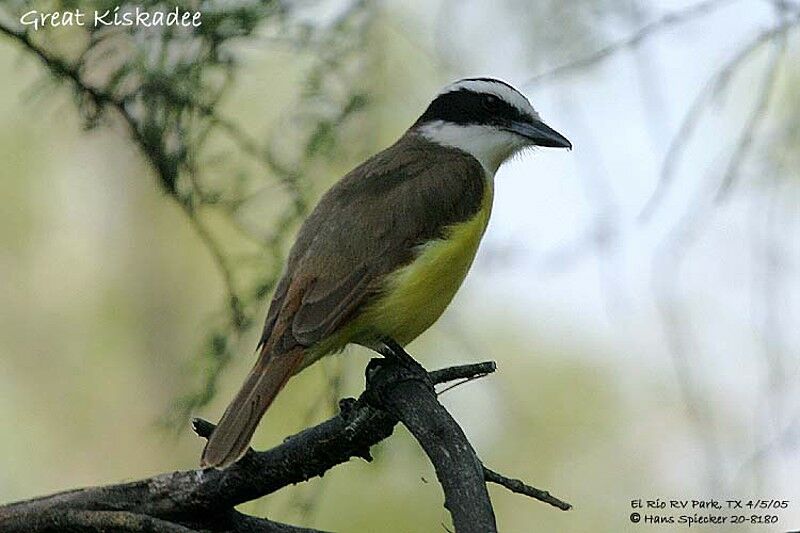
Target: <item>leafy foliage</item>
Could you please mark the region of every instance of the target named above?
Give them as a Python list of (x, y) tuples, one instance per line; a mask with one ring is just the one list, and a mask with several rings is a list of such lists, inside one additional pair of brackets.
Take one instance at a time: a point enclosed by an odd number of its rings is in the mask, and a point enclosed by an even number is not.
[[(100, 26), (42, 27), (35, 31), (16, 22), (22, 13), (34, 10), (49, 12), (81, 9), (84, 13), (114, 9), (119, 3), (104, 1), (64, 0), (60, 2), (9, 2), (2, 8), (3, 23), (0, 30), (34, 52), (47, 68), (48, 78), (70, 87), (87, 129), (114, 127), (121, 119), (146, 160), (165, 195), (176, 202), (211, 253), (225, 285), (226, 302), (213, 327), (209, 328), (197, 361), (201, 380), (195, 389), (180, 400), (169, 424), (184, 424), (189, 414), (213, 398), (218, 378), (238, 349), (237, 342), (263, 311), (264, 304), (280, 274), (286, 239), (307, 212), (308, 176), (316, 160), (335, 158), (340, 126), (365, 109), (368, 99), (355, 83), (366, 63), (364, 42), (374, 17), (369, 1), (348, 2), (332, 17), (321, 24), (304, 19), (303, 5), (278, 0), (222, 2), (140, 0), (135, 6), (149, 11), (196, 10), (202, 7), (202, 24), (197, 27), (161, 26)], [(291, 114), (293, 129), (302, 133), (291, 141), (291, 151), (275, 147), (276, 142), (248, 133), (239, 122), (220, 113), (244, 64), (240, 59), (246, 44), (276, 43), (313, 58), (306, 70), (304, 87)], [(273, 211), (268, 233), (245, 222), (248, 207), (270, 192)], [(120, 10), (133, 10), (133, 4), (121, 4)], [(270, 87), (265, 87), (264, 99), (270, 98)]]

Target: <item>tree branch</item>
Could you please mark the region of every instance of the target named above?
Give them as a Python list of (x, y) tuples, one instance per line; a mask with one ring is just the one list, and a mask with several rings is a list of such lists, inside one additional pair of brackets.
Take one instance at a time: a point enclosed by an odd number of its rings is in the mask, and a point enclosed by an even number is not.
[(17, 515), (11, 519), (0, 522), (3, 527), (3, 531), (7, 533), (38, 533), (64, 531), (97, 532), (105, 531), (136, 532), (193, 533), (194, 529), (172, 523), (168, 521), (125, 511), (93, 511), (68, 509), (66, 510), (50, 510), (37, 513), (25, 513)]
[(636, 48), (648, 39), (653, 37), (663, 31), (704, 16), (732, 2), (734, 0), (705, 0), (681, 10), (667, 13), (655, 20), (641, 27), (629, 37), (612, 43), (590, 54), (570, 62), (561, 65), (529, 78), (523, 85), (531, 86), (547, 82), (581, 71), (598, 64), (624, 50)]
[(512, 492), (528, 496), (558, 508), (564, 511), (571, 510), (572, 505), (552, 495), (547, 491), (542, 490), (529, 485), (518, 479), (509, 478), (490, 469), (483, 465), (483, 472), (485, 480), (488, 482), (500, 485), (506, 488)]
[(483, 476), (482, 466), (475, 452), (458, 424), (439, 402), (428, 377), (421, 368), (411, 368), (382, 359), (373, 359), (367, 367), (368, 398), (400, 420), (409, 430), (421, 445), (433, 465), (445, 496), (445, 507), (450, 511), (456, 531), (497, 532), (494, 513)]
[[(290, 437), (274, 448), (260, 452), (249, 450), (242, 460), (224, 470), (209, 469), (172, 472), (137, 481), (114, 485), (77, 489), (25, 501), (0, 506), (0, 530), (10, 532), (77, 531), (84, 532), (105, 530), (174, 532), (197, 531), (254, 531), (295, 533), (315, 531), (248, 516), (233, 510), (234, 506), (272, 493), (284, 487), (323, 475), (326, 471), (355, 457), (371, 460), (370, 448), (391, 435), (397, 422), (402, 421), (419, 441), (435, 468), (445, 494), (445, 505), (451, 513), (457, 532), (496, 531), (493, 512), (484, 479), (564, 509), (570, 506), (543, 491), (499, 475), (484, 467), (459, 426), (439, 402), (431, 385), (485, 375), (495, 370), (495, 363), (489, 362), (447, 368), (424, 375), (392, 362), (373, 360), (367, 368), (367, 387), (359, 398), (340, 401), (341, 412), (330, 419)], [(193, 428), (199, 436), (207, 438), (215, 426), (209, 422), (195, 418)]]

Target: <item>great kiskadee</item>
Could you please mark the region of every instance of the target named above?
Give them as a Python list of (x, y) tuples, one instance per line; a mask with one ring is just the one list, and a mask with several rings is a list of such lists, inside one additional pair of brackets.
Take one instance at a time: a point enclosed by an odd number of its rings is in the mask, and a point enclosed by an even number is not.
[(262, 416), (290, 377), (324, 356), (341, 351), (349, 342), (364, 346), (386, 355), (400, 355), (404, 346), (429, 328), (447, 308), (470, 268), (491, 213), (495, 172), (504, 161), (529, 146), (572, 148), (568, 140), (545, 124), (526, 98), (507, 83), (492, 78), (468, 78), (446, 86), (405, 134), (394, 144), (356, 167), (328, 190), (301, 227), (272, 300), (258, 347), (259, 356), (238, 394), (229, 405), (203, 451), (201, 465), (225, 468), (243, 455)]

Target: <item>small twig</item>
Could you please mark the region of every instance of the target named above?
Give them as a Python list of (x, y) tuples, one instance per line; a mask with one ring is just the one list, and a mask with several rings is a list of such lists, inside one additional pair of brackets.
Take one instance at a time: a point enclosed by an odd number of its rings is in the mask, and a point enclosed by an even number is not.
[(453, 378), (454, 382), (437, 391), (437, 397), (455, 388), (481, 378), (496, 370), (496, 366), (494, 362), (489, 362), (487, 363), (479, 363), (473, 366), (477, 370), (483, 370), (473, 375), (455, 378)]
[(500, 485), (506, 488), (512, 492), (528, 496), (558, 508), (564, 511), (572, 510), (572, 505), (552, 495), (547, 491), (539, 489), (525, 483), (519, 479), (509, 478), (490, 469), (483, 465), (484, 479), (488, 482)]
[[(712, 488), (721, 486), (722, 478), (718, 438), (708, 427), (714, 416), (703, 399), (693, 372), (692, 358), (698, 357), (688, 313), (681, 309), (681, 301), (677, 296), (676, 288), (686, 256), (690, 248), (710, 225), (709, 219), (713, 213), (713, 195), (718, 194), (718, 183), (709, 179), (694, 196), (689, 207), (660, 247), (656, 256), (653, 280), (656, 302), (661, 318), (669, 351), (683, 398), (698, 441), (702, 443), (706, 459), (707, 477)], [(763, 31), (745, 45), (713, 75), (686, 115), (678, 134), (674, 138), (666, 157), (656, 189), (639, 216), (641, 222), (652, 214), (657, 203), (665, 196), (667, 188), (673, 181), (676, 165), (691, 133), (695, 129), (707, 100), (724, 90), (741, 65), (763, 46), (783, 38), (789, 30), (800, 23), (799, 14)], [(734, 154), (734, 166), (729, 168), (736, 170), (738, 163)]]
[(787, 42), (787, 36), (785, 32), (776, 37), (774, 44), (774, 49), (768, 65), (765, 70), (757, 101), (751, 110), (750, 114), (744, 125), (739, 138), (733, 151), (719, 187), (717, 191), (716, 200), (720, 201), (726, 198), (728, 194), (733, 187), (739, 174), (739, 169), (751, 151), (758, 131), (766, 116), (775, 89), (775, 85), (781, 61), (785, 54)]
[(744, 46), (727, 62), (718, 70), (714, 74), (692, 103), (676, 133), (673, 137), (668, 148), (655, 189), (638, 216), (639, 221), (643, 223), (647, 221), (655, 211), (656, 207), (666, 194), (673, 181), (677, 166), (692, 134), (697, 127), (706, 105), (710, 100), (726, 88), (736, 70), (754, 53), (774, 38), (783, 35), (792, 27), (800, 23), (800, 16), (785, 20), (779, 24), (762, 32)]
[(658, 19), (643, 26), (629, 37), (606, 46), (589, 55), (562, 65), (532, 77), (525, 82), (525, 87), (549, 81), (568, 75), (595, 65), (611, 57), (620, 51), (637, 47), (647, 39), (653, 37), (663, 30), (695, 19), (710, 13), (733, 0), (706, 0), (680, 11), (668, 13)]
[(480, 377), (482, 376), (477, 376), (474, 378), (465, 378), (454, 382), (441, 389), (436, 391), (437, 396), (440, 396), (449, 391)]
[(430, 372), (430, 378), (435, 384), (439, 384), (461, 379), (471, 378), (475, 379), (483, 377), (496, 371), (498, 365), (493, 361), (476, 363), (450, 367)]

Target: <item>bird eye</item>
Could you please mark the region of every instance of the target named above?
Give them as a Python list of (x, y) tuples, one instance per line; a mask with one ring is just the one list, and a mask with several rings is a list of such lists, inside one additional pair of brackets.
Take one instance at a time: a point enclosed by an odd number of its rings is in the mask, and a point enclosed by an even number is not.
[(482, 95), (481, 100), (481, 106), (485, 109), (489, 111), (496, 111), (498, 108), (499, 100), (496, 96), (492, 95)]

